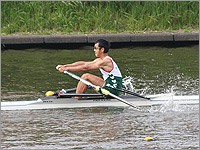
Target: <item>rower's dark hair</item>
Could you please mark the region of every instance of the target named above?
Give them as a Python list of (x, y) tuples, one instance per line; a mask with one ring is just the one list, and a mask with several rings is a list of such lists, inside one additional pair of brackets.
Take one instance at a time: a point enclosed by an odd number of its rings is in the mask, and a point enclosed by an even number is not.
[(110, 47), (110, 43), (106, 40), (104, 39), (100, 39), (96, 41), (95, 44), (98, 43), (99, 43), (100, 50), (102, 48), (104, 48), (104, 53), (108, 53)]

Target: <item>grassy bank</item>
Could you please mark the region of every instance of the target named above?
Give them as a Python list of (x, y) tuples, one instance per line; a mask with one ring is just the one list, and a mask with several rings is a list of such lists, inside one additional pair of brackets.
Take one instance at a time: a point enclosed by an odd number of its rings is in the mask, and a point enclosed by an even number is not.
[(154, 1), (149, 2), (129, 1), (121, 2), (123, 1), (113, 1), (107, 2), (103, 1), (99, 2), (95, 1), (91, 2), (85, 1), (57, 1), (53, 2), (49, 1), (48, 2), (44, 1), (1, 1), (1, 35), (24, 34), (77, 34), (100, 33), (132, 33), (155, 32), (190, 32), (199, 30), (199, 2), (195, 1)]

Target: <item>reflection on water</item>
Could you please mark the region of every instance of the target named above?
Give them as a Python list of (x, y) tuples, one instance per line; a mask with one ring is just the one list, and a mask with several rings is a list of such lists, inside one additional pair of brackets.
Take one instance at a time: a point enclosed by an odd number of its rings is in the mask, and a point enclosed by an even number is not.
[[(153, 94), (167, 93), (173, 85), (175, 94), (180, 95), (198, 95), (198, 86), (199, 82), (198, 77), (198, 64), (199, 60), (198, 46), (194, 46), (192, 47), (170, 48), (150, 47), (152, 48), (138, 48), (132, 47), (117, 49), (111, 49), (109, 54), (111, 55), (118, 64), (124, 78), (129, 80), (133, 87), (132, 87), (135, 92), (146, 95)], [(23, 50), (8, 50), (2, 52), (2, 72), (1, 76), (2, 88), (2, 100), (20, 100), (35, 99), (43, 96), (46, 91), (56, 91), (65, 88), (75, 88), (78, 81), (62, 73), (58, 72), (55, 68), (58, 64), (66, 64), (81, 60), (88, 61), (95, 59), (94, 51), (92, 47), (84, 47), (80, 50), (41, 50), (37, 49)], [(101, 77), (100, 71), (90, 71), (90, 72)], [(82, 73), (75, 73), (81, 77)]]

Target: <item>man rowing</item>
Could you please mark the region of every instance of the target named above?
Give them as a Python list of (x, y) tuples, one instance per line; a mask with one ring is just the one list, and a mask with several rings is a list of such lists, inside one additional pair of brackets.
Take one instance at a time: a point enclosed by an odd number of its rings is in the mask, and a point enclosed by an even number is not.
[[(81, 78), (95, 85), (100, 86), (114, 94), (118, 96), (120, 93), (119, 91), (112, 89), (115, 88), (121, 89), (122, 85), (122, 76), (120, 71), (117, 65), (114, 61), (109, 55), (108, 57), (108, 52), (110, 47), (110, 43), (104, 39), (100, 39), (95, 42), (94, 48), (95, 56), (99, 58), (89, 62), (81, 61), (70, 64), (63, 65), (59, 65), (55, 68), (61, 72), (68, 71), (82, 72), (99, 69), (102, 73), (103, 79), (97, 76), (87, 73), (83, 74)], [(82, 82), (80, 80), (77, 86), (76, 93), (84, 93), (88, 90), (88, 85), (87, 85)], [(76, 97), (77, 99), (81, 99), (81, 97)], [(105, 97), (109, 98), (111, 97), (107, 96)]]

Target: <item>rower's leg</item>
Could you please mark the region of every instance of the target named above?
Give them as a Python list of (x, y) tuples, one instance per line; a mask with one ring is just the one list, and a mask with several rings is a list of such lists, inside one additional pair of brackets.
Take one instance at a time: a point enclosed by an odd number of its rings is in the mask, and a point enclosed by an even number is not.
[[(101, 78), (97, 76), (87, 73), (85, 74), (84, 74), (80, 77), (85, 80), (86, 80), (95, 85), (100, 86), (104, 86), (106, 82)], [(77, 86), (76, 93), (85, 93), (87, 91), (88, 87), (87, 85), (80, 81), (79, 82)], [(74, 98), (81, 99), (81, 97), (80, 97), (76, 97)]]

